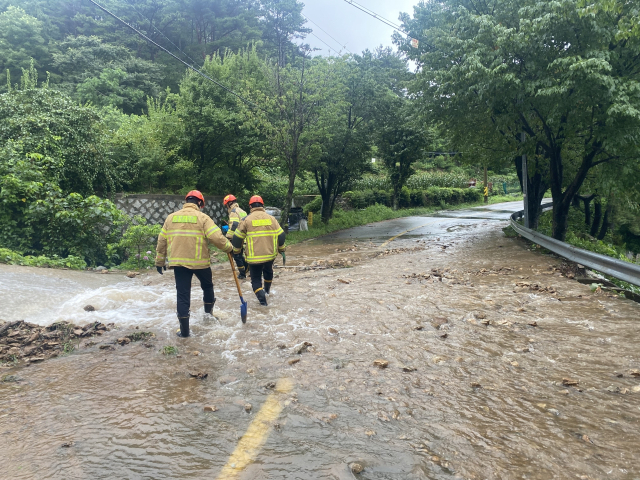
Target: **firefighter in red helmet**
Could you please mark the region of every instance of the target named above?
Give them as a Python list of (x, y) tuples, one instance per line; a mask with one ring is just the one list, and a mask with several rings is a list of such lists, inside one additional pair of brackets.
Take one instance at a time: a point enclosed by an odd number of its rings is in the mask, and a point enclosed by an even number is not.
[(246, 259), (249, 266), (252, 287), (261, 305), (267, 306), (266, 296), (270, 293), (273, 277), (273, 263), (278, 253), (285, 253), (285, 234), (278, 222), (274, 217), (265, 212), (263, 199), (259, 196), (252, 196), (249, 202), (250, 213), (238, 226), (232, 239), (235, 254), (240, 252), (244, 242), (246, 241)]
[(210, 262), (210, 256), (208, 244), (211, 243), (224, 252), (231, 252), (233, 248), (231, 244), (211, 218), (200, 210), (206, 205), (203, 195), (195, 190), (188, 193), (185, 198), (185, 203), (182, 209), (168, 216), (158, 237), (157, 254), (155, 264), (158, 271), (161, 275), (166, 268), (165, 263), (168, 258), (169, 268), (174, 270), (177, 293), (177, 313), (180, 325), (179, 336), (189, 337), (190, 302), (191, 282), (194, 274), (200, 282), (203, 293), (204, 309), (206, 313), (211, 313), (215, 303), (215, 299)]
[[(238, 206), (237, 198), (233, 194), (229, 194), (224, 198), (223, 203), (227, 209), (229, 217), (228, 226), (229, 228), (226, 235), (229, 240), (233, 238), (235, 231), (241, 222), (248, 214)], [(239, 253), (234, 253), (234, 259), (238, 268), (239, 273), (238, 275), (238, 279), (245, 279), (248, 270), (248, 266), (244, 259), (242, 248)]]

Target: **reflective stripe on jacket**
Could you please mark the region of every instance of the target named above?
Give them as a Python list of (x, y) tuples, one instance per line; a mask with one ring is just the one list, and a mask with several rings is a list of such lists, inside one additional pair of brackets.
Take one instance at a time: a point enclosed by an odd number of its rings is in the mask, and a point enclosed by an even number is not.
[(220, 229), (209, 216), (201, 212), (196, 204), (185, 204), (180, 211), (170, 214), (166, 219), (158, 239), (156, 261), (155, 266), (165, 266), (165, 256), (169, 263), (169, 268), (180, 266), (195, 269), (206, 268), (210, 266), (210, 253), (208, 244), (213, 243), (216, 247), (225, 252), (232, 252), (232, 246), (222, 233)]
[(245, 240), (247, 244), (245, 251), (247, 262), (251, 264), (264, 263), (274, 260), (278, 253), (285, 251), (285, 235), (277, 220), (272, 216), (266, 213), (263, 207), (252, 209), (250, 214), (242, 221), (236, 230), (232, 240), (235, 253), (239, 253)]
[(231, 209), (229, 209), (229, 229), (226, 235), (228, 239), (232, 239), (235, 231), (239, 225), (242, 220), (247, 217), (247, 213), (236, 204), (238, 203), (233, 203)]

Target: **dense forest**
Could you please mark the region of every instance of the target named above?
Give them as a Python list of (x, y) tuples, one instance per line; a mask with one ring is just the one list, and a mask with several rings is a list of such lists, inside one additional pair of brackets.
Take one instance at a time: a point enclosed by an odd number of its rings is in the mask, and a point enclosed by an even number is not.
[[(637, 6), (621, 0), (497, 0), (482, 2), (467, 0), (423, 1), (399, 17), (406, 34), (395, 34), (396, 49), (382, 47), (355, 54), (328, 57), (317, 55), (304, 41), (311, 30), (306, 27), (302, 3), (296, 0), (106, 0), (100, 4), (155, 42), (215, 81), (196, 73), (86, 0), (0, 0), (0, 68), (7, 78), (0, 86), (0, 246), (22, 254), (72, 255), (94, 264), (126, 256), (122, 235), (139, 220), (123, 218), (110, 200), (116, 192), (184, 193), (196, 187), (207, 194), (236, 193), (241, 199), (260, 191), (271, 204), (283, 208), (283, 222), (296, 193), (318, 194), (321, 219), (328, 223), (344, 197), (356, 208), (379, 202), (398, 207), (427, 204), (429, 197), (444, 205), (451, 198), (476, 200), (480, 197), (442, 190), (461, 186), (486, 166), (496, 178), (522, 179), (522, 154), (528, 157), (529, 206), (534, 226), (539, 224), (541, 199), (550, 190), (554, 204), (549, 233), (565, 240), (578, 211), (589, 237), (612, 238), (632, 251), (640, 252), (640, 168), (638, 142), (640, 128), (640, 35)], [(431, 161), (429, 152), (458, 152), (454, 158)], [(367, 188), (365, 179), (373, 179), (385, 188)]]

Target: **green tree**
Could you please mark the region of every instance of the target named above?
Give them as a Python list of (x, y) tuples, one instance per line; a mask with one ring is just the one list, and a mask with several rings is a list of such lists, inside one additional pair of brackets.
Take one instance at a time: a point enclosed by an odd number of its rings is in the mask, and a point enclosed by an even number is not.
[[(640, 66), (640, 43), (637, 38), (620, 38), (618, 16), (613, 12), (601, 12), (597, 15), (581, 15), (580, 0), (559, 0), (552, 2), (537, 0), (507, 0), (490, 4), (465, 0), (449, 0), (418, 6), (413, 19), (405, 18), (407, 27), (424, 32), (430, 43), (414, 54), (421, 67), (415, 88), (425, 111), (440, 121), (466, 151), (484, 149), (504, 158), (515, 158), (524, 153), (540, 162), (541, 168), (528, 174), (540, 173), (543, 177), (547, 169), (553, 200), (553, 236), (561, 240), (565, 238), (568, 212), (572, 201), (592, 168), (604, 163), (627, 164), (637, 157), (636, 137), (640, 124), (640, 97), (638, 85)], [(526, 132), (526, 142), (520, 142), (522, 132)]]
[[(180, 86), (180, 94), (176, 104), (177, 113), (184, 127), (184, 133), (181, 151), (185, 160), (193, 162), (197, 188), (207, 192), (219, 194), (240, 189), (252, 189), (256, 183), (254, 169), (262, 157), (265, 146), (265, 125), (255, 108), (208, 80), (194, 73), (188, 73)], [(233, 86), (234, 91), (262, 105), (265, 96), (266, 74), (265, 61), (260, 58), (256, 49), (252, 47), (236, 53), (227, 52), (223, 55), (215, 54), (209, 57), (202, 68), (205, 73), (225, 85)]]
[(146, 97), (160, 94), (161, 75), (160, 68), (149, 61), (136, 59), (131, 51), (125, 46), (107, 43), (98, 37), (77, 36), (68, 38), (59, 44), (59, 52), (53, 54), (53, 67), (62, 74), (60, 88), (83, 103), (90, 102), (97, 107), (112, 106), (122, 109), (126, 113), (142, 113), (146, 105)]
[(33, 68), (22, 76), (22, 88), (0, 95), (0, 148), (10, 142), (19, 142), (22, 154), (37, 154), (55, 159), (57, 183), (65, 193), (75, 192), (84, 194), (115, 192), (126, 173), (120, 166), (116, 164), (104, 149), (103, 126), (96, 110), (89, 107), (79, 105), (65, 94), (51, 88), (46, 84), (37, 88), (37, 73)]
[(379, 131), (376, 144), (379, 154), (382, 158), (389, 175), (393, 191), (393, 203), (394, 209), (398, 209), (401, 191), (409, 177), (415, 172), (413, 165), (417, 161), (424, 157), (424, 153), (430, 141), (426, 131), (420, 125), (411, 109), (411, 105), (405, 100), (398, 98), (390, 106), (383, 121), (383, 126)]
[(29, 15), (21, 7), (9, 6), (4, 12), (0, 13), (0, 71), (4, 73), (8, 70), (12, 78), (19, 79), (22, 69), (29, 69), (32, 59), (36, 58), (35, 65), (39, 67), (46, 62), (45, 58), (47, 51), (42, 33), (43, 26), (41, 21), (34, 17)]
[(344, 86), (336, 74), (336, 67), (332, 61), (319, 57), (312, 59), (304, 55), (294, 62), (282, 67), (278, 64), (270, 65), (268, 75), (269, 82), (268, 105), (269, 110), (264, 119), (268, 122), (268, 138), (270, 154), (283, 166), (288, 178), (288, 187), (281, 220), (282, 225), (286, 225), (293, 198), (296, 178), (318, 161), (322, 152), (321, 145), (321, 138), (328, 133), (327, 129), (334, 123), (342, 104)]
[[(391, 104), (395, 95), (389, 85), (389, 79), (394, 77), (397, 71), (406, 70), (406, 65), (402, 60), (386, 51), (371, 52), (367, 51), (361, 56), (345, 57), (332, 59), (334, 66), (334, 80), (343, 83), (342, 96), (333, 99), (337, 114), (323, 128), (323, 133), (320, 137), (321, 155), (311, 168), (322, 198), (322, 221), (327, 222), (333, 214), (336, 198), (351, 187), (352, 183), (371, 169), (371, 160), (377, 126), (382, 122), (386, 110)], [(387, 65), (389, 55), (393, 56), (397, 61)]]

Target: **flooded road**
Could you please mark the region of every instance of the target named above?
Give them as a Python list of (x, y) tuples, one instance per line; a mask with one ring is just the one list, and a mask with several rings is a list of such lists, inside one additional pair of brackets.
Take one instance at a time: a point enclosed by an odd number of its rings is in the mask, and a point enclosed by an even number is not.
[[(288, 267), (278, 269), (268, 307), (262, 309), (250, 294), (248, 324), (240, 324), (238, 298), (226, 265), (215, 266), (216, 318), (204, 317), (198, 287), (193, 288), (193, 338), (176, 339), (175, 294), (172, 275), (131, 278), (61, 271), (61, 295), (58, 302), (50, 274), (23, 279), (25, 287), (11, 290), (12, 278), (0, 269), (0, 288), (13, 292), (11, 307), (1, 306), (0, 318), (14, 321), (19, 305), (41, 301), (32, 292), (46, 286), (48, 305), (32, 305), (28, 321), (45, 325), (57, 320), (114, 322), (118, 328), (110, 337), (83, 341), (74, 353), (33, 366), (1, 369), (0, 376), (13, 375), (12, 381), (0, 381), (0, 477), (15, 479), (99, 478), (378, 479), (489, 479), (640, 478), (640, 376), (640, 350), (637, 345), (640, 305), (600, 294), (562, 275), (562, 260), (528, 250), (525, 241), (505, 238), (501, 230), (513, 205), (505, 204), (489, 209), (451, 212), (441, 217), (411, 217), (346, 231), (289, 248)], [(136, 328), (155, 332), (155, 339), (100, 351), (100, 346)], [(179, 355), (162, 355), (164, 346), (176, 346)], [(365, 468), (360, 474), (351, 473), (355, 462)], [(202, 381), (189, 375), (201, 372), (209, 375)], [(85, 304), (95, 305), (96, 312), (84, 312)]]

